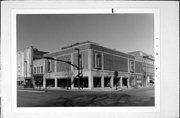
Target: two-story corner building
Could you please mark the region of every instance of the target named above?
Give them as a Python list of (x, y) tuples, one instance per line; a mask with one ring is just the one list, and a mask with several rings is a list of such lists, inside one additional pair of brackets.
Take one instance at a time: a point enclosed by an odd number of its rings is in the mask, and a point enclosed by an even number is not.
[(46, 52), (40, 51), (35, 48), (32, 46), (25, 48), (21, 50), (17, 51), (17, 86), (21, 86), (30, 87), (34, 85), (33, 72), (33, 64), (34, 60), (42, 58), (44, 54), (48, 53)]
[(135, 58), (135, 72), (136, 84), (137, 86), (141, 86), (145, 87), (154, 85), (154, 57), (151, 55), (145, 53), (141, 51), (137, 51), (133, 52), (129, 52), (128, 54), (130, 54), (134, 56)]
[[(43, 78), (43, 87), (47, 87), (48, 86), (56, 88), (67, 87), (74, 89), (78, 88), (79, 83), (82, 88), (82, 86), (87, 89), (105, 89), (126, 88), (133, 87), (139, 85), (137, 86), (142, 86), (147, 83), (143, 81), (143, 74), (144, 70), (143, 69), (144, 63), (145, 63), (143, 58), (139, 58), (131, 54), (124, 53), (114, 50), (101, 46), (98, 44), (88, 41), (80, 43), (78, 43), (62, 48), (62, 50), (58, 52), (50, 53), (43, 55), (46, 57), (51, 57), (58, 60), (71, 61), (73, 65), (78, 65), (78, 53), (77, 49), (78, 49), (80, 53), (79, 60), (80, 67), (84, 68), (83, 69), (82, 74), (83, 74), (83, 78), (79, 82), (78, 79), (75, 79), (78, 73), (78, 69), (66, 63), (58, 61), (50, 60), (46, 60), (45, 65), (47, 65), (45, 69), (45, 72)], [(146, 67), (148, 67), (147, 65), (146, 63)]]

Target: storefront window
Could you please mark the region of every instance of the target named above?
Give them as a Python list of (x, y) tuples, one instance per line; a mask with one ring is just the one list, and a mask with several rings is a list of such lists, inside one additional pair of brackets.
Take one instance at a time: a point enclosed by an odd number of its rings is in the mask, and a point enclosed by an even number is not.
[(96, 77), (92, 78), (95, 80), (93, 80), (94, 84), (94, 88), (102, 87), (101, 86), (101, 77)]

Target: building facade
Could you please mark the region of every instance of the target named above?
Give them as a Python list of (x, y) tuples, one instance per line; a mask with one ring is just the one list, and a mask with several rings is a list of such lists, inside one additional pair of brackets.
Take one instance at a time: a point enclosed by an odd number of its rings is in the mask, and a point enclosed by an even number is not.
[[(42, 83), (44, 88), (48, 87), (59, 88), (68, 88), (75, 89), (79, 88), (88, 89), (117, 89), (121, 88), (140, 87), (145, 87), (150, 86), (153, 80), (154, 76), (154, 62), (153, 58), (142, 52), (141, 51), (142, 55), (138, 55), (139, 52), (124, 53), (104, 47), (92, 42), (88, 41), (86, 42), (78, 43), (62, 48), (62, 50), (58, 52), (46, 54), (43, 56), (52, 58), (56, 60), (46, 59), (45, 58), (44, 67), (44, 71)], [(79, 62), (79, 68), (83, 68), (81, 73), (82, 77), (78, 79), (79, 70), (75, 67), (71, 66), (71, 65), (57, 60), (61, 60), (70, 62), (74, 65), (78, 65)], [(79, 51), (79, 58), (78, 53), (77, 48)]]
[(151, 55), (149, 55), (141, 51), (137, 51), (133, 52), (131, 52), (127, 53), (130, 54), (134, 56), (135, 58), (135, 66), (136, 84), (137, 86), (141, 86), (145, 87), (148, 86), (152, 86), (154, 83), (154, 57)]
[(46, 60), (44, 59), (36, 59), (38, 60), (34, 60), (33, 63), (33, 71), (34, 83), (35, 87), (42, 87), (43, 85), (43, 78), (45, 71), (45, 69), (48, 67), (44, 67), (48, 64), (46, 64)]
[(17, 51), (17, 84), (18, 86), (31, 87), (34, 85), (34, 81), (33, 64), (34, 60), (36, 60), (42, 58), (44, 54), (48, 53), (46, 52), (40, 51), (35, 48), (32, 46), (30, 47), (28, 47), (21, 50)]
[[(61, 51), (50, 53), (40, 51), (32, 47), (29, 47), (22, 50), (18, 51), (17, 56), (18, 59), (17, 66), (18, 75), (17, 80), (17, 85), (27, 87), (59, 88), (78, 89), (82, 88), (83, 89), (117, 89), (137, 87), (146, 87), (154, 85), (154, 61), (153, 57), (141, 51), (125, 53), (114, 50), (101, 46), (95, 42), (85, 41), (87, 42), (77, 43), (69, 46), (63, 47)], [(44, 58), (42, 57), (47, 57), (50, 59)]]

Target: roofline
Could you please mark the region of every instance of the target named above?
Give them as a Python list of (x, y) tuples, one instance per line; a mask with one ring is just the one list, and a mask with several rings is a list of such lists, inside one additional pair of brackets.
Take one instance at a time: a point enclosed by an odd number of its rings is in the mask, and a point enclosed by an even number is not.
[[(121, 53), (127, 55), (128, 58), (135, 58), (135, 56), (127, 53), (116, 50), (106, 47), (99, 45), (98, 45), (95, 43), (88, 42), (86, 43), (85, 41), (85, 43), (78, 45), (65, 49), (58, 51), (54, 52), (50, 53), (52, 52), (44, 54), (44, 56), (46, 56), (50, 55), (50, 58), (53, 54), (57, 54), (56, 53), (65, 51), (73, 49), (73, 48), (82, 46), (86, 45), (90, 44), (88, 45), (93, 45), (98, 46), (105, 49), (102, 50), (106, 49), (119, 53)], [(88, 49), (92, 49), (94, 48), (90, 48)]]
[(81, 46), (82, 45), (90, 44), (94, 44), (99, 46), (99, 44), (94, 42), (88, 41), (84, 41), (84, 42), (72, 44), (68, 46), (62, 47), (61, 49), (63, 50), (61, 51), (70, 49)]

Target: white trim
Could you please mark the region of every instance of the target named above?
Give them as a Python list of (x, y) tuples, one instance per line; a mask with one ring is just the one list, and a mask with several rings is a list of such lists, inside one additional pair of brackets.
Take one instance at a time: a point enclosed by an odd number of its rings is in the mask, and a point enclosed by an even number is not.
[[(95, 51), (95, 58), (94, 56), (95, 60), (95, 63), (94, 61), (95, 67), (95, 69), (100, 68), (102, 71), (102, 53), (96, 53)], [(100, 61), (98, 65), (97, 63), (98, 59), (97, 61), (97, 56), (99, 56), (100, 54)]]

